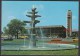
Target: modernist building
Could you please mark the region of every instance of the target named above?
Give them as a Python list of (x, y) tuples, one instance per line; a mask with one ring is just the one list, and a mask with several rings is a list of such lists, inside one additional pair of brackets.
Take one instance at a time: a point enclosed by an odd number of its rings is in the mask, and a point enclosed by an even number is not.
[[(40, 36), (40, 31), (42, 31), (44, 36), (50, 37), (50, 36), (57, 36), (57, 37), (62, 37), (62, 38), (65, 38), (66, 37), (66, 31), (65, 31), (66, 28), (63, 25), (53, 25), (53, 26), (38, 26), (38, 27), (36, 27), (36, 30), (38, 30), (36, 31), (36, 34), (38, 34), (38, 36)], [(41, 29), (41, 30), (40, 30)]]
[[(67, 37), (68, 37), (72, 36), (72, 14), (71, 10), (68, 10), (67, 17), (67, 30), (65, 27), (61, 25), (51, 26), (41, 26), (36, 28), (40, 28), (43, 29), (44, 32), (46, 36), (51, 36), (56, 35), (60, 37), (64, 37), (62, 38)], [(66, 31), (65, 32), (65, 30), (66, 30)]]
[[(39, 37), (41, 33), (39, 32), (42, 31), (44, 36), (49, 36), (47, 37), (52, 36), (62, 37), (63, 38), (72, 36), (72, 14), (71, 10), (68, 10), (67, 17), (67, 28), (66, 28), (62, 25), (58, 25), (46, 26), (39, 26), (35, 27), (36, 29), (36, 33)], [(41, 30), (40, 31), (40, 29), (41, 29)], [(74, 33), (74, 32), (73, 31), (73, 33)], [(75, 32), (75, 34), (76, 34), (76, 33)]]

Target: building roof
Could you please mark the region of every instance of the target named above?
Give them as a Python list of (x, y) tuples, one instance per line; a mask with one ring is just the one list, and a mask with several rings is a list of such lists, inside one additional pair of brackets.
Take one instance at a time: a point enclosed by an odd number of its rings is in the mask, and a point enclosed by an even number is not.
[[(34, 28), (54, 28), (58, 27), (62, 27), (66, 28), (62, 25), (51, 25), (47, 26), (37, 26)], [(31, 29), (31, 27), (26, 27), (26, 29)]]
[(36, 26), (36, 28), (49, 28), (60, 27), (65, 27), (62, 25), (50, 25), (48, 26)]

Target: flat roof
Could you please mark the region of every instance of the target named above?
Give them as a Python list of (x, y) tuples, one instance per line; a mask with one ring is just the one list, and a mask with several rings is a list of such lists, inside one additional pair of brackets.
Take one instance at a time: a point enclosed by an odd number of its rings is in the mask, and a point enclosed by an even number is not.
[(37, 26), (34, 28), (49, 28), (60, 27), (65, 27), (62, 25), (50, 25), (48, 26)]
[[(46, 26), (35, 26), (35, 28), (54, 28), (58, 27), (62, 27), (66, 28), (62, 25), (50, 25)], [(26, 27), (26, 29), (30, 29), (32, 27)]]

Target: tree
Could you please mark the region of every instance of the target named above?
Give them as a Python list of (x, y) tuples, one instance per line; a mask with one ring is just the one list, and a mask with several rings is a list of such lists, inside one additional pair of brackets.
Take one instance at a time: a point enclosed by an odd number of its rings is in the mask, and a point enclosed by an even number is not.
[[(12, 36), (15, 36), (18, 40), (18, 34), (22, 32), (22, 33), (26, 33), (21, 31), (25, 30), (26, 32), (25, 26), (26, 24), (24, 22), (17, 19), (14, 19), (10, 21), (7, 25), (7, 29), (8, 28), (7, 30), (6, 27), (4, 31), (9, 34)], [(8, 31), (9, 32), (7, 32), (7, 31)]]
[(21, 32), (22, 36), (24, 34), (28, 34), (27, 29), (23, 28), (22, 28)]
[(4, 27), (3, 31), (4, 29), (4, 34), (7, 34), (8, 35), (9, 33), (9, 29), (5, 27)]

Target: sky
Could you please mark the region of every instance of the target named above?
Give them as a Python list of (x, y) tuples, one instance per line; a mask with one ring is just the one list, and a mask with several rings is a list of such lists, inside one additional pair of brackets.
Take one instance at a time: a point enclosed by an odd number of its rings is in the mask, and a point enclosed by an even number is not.
[(79, 10), (79, 3), (78, 2), (74, 2), (73, 0), (73, 2), (69, 1), (64, 1), (66, 2), (60, 1), (2, 1), (2, 26), (1, 27), (3, 32), (3, 28), (7, 26), (7, 24), (11, 21), (9, 20), (15, 19), (15, 18), (20, 20), (23, 21), (28, 21), (31, 19), (26, 16), (28, 13), (27, 12), (31, 11), (31, 10), (33, 6), (37, 8), (36, 12), (37, 11), (38, 11), (38, 15), (42, 15), (40, 16), (42, 17), (36, 18), (36, 20), (40, 20), (40, 24), (39, 22), (36, 26), (42, 26), (57, 25), (64, 25), (62, 26), (67, 27), (67, 14), (68, 10), (71, 10), (72, 12), (72, 29), (74, 30), (78, 30), (78, 20), (79, 14), (78, 16), (79, 12), (78, 14)]

